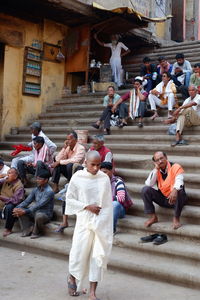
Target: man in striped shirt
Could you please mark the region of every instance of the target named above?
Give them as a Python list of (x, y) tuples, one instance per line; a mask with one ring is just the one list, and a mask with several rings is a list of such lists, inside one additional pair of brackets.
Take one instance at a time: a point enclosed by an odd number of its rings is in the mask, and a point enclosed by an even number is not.
[(132, 204), (132, 202), (129, 197), (129, 199), (127, 199), (128, 197), (125, 185), (122, 179), (119, 177), (113, 175), (113, 168), (112, 163), (105, 161), (101, 163), (101, 170), (109, 176), (111, 183), (112, 190), (113, 204), (113, 229), (114, 233), (116, 233), (116, 229), (117, 223), (119, 218), (123, 218), (125, 217), (126, 209), (128, 209)]

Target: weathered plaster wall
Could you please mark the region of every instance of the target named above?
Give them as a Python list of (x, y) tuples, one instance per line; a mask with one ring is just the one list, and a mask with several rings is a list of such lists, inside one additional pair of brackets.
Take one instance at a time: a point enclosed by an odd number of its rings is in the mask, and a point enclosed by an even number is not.
[(42, 88), (40, 97), (28, 96), (22, 94), (23, 61), (24, 55), (24, 47), (26, 46), (31, 46), (33, 40), (36, 39), (45, 42), (56, 44), (58, 41), (63, 39), (67, 32), (66, 26), (47, 20), (40, 24), (36, 24), (11, 17), (3, 16), (3, 18), (10, 20), (10, 24), (14, 23), (18, 23), (23, 33), (24, 41), (24, 46), (22, 47), (13, 47), (6, 44), (5, 51), (3, 77), (3, 103), (2, 107), (3, 113), (1, 123), (1, 137), (2, 137), (9, 132), (11, 127), (16, 127), (25, 125), (29, 119), (33, 119), (50, 104), (60, 97), (64, 82), (65, 66), (64, 62), (60, 63), (51, 62), (47, 61), (43, 61), (42, 74), (42, 82), (41, 86)]

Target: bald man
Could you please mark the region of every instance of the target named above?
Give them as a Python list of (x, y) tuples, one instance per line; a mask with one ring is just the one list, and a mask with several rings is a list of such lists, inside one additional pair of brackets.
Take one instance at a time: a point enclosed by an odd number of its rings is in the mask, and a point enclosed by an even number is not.
[[(158, 222), (158, 218), (155, 212), (155, 208), (153, 202), (157, 203), (159, 206), (169, 208), (174, 208), (173, 229), (178, 229), (181, 225), (180, 221), (180, 217), (182, 209), (186, 202), (187, 198), (184, 188), (184, 180), (183, 175), (184, 171), (180, 165), (176, 163), (173, 163), (168, 161), (166, 153), (158, 151), (154, 154), (152, 159), (154, 164), (154, 168), (145, 182), (145, 186), (142, 190), (142, 196), (144, 203), (144, 209), (145, 213), (150, 215), (150, 217), (145, 223), (145, 227), (148, 227), (157, 222)], [(154, 188), (157, 183), (157, 189)]]
[(66, 206), (65, 213), (68, 215), (76, 214), (76, 224), (74, 232), (72, 246), (69, 258), (69, 268), (68, 287), (69, 295), (74, 296), (79, 295), (78, 291), (80, 291), (84, 277), (89, 274), (90, 289), (89, 300), (97, 300), (96, 293), (97, 284), (102, 278), (102, 274), (107, 265), (108, 258), (110, 254), (112, 246), (113, 230), (113, 222), (112, 199), (111, 187), (109, 177), (100, 170), (101, 157), (97, 151), (91, 151), (87, 153), (86, 160), (86, 169), (78, 171), (72, 176), (66, 195)]

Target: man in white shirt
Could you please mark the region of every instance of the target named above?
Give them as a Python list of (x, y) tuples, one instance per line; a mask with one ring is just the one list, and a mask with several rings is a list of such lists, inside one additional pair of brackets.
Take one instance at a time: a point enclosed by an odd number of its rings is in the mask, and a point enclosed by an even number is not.
[(173, 66), (172, 70), (171, 75), (173, 75), (175, 74), (175, 70), (179, 69), (179, 71), (182, 71), (185, 76), (185, 86), (187, 87), (189, 86), (190, 78), (192, 72), (192, 68), (190, 63), (187, 59), (186, 61), (183, 53), (178, 53), (175, 58), (177, 62), (174, 63)]
[(56, 151), (57, 147), (44, 133), (41, 128), (41, 126), (40, 122), (36, 121), (37, 122), (33, 122), (30, 127), (31, 131), (31, 142), (28, 143), (28, 146), (33, 148), (33, 149), (28, 155), (15, 157), (12, 161), (11, 164), (11, 168), (17, 168), (18, 161), (21, 160), (25, 163), (33, 163), (34, 159), (34, 144), (33, 139), (38, 136), (43, 137), (46, 145), (49, 149), (49, 152), (51, 155)]
[[(114, 79), (114, 81), (117, 85), (119, 88), (122, 84), (122, 71), (121, 58), (129, 53), (130, 53), (130, 51), (123, 43), (118, 41), (118, 39), (119, 39), (117, 35), (111, 35), (111, 43), (104, 43), (100, 41), (97, 37), (97, 34), (95, 34), (94, 37), (98, 44), (104, 47), (107, 47), (111, 49), (111, 54), (110, 63), (112, 71), (112, 75)], [(121, 54), (123, 48), (124, 52), (122, 53)]]
[[(172, 225), (173, 229), (178, 229), (181, 225), (180, 221), (180, 217), (182, 209), (186, 202), (187, 198), (184, 188), (184, 181), (183, 175), (184, 171), (180, 165), (176, 163), (172, 163), (168, 161), (166, 153), (160, 151), (155, 153), (152, 158), (154, 164), (154, 168), (149, 175), (145, 183), (146, 186), (142, 189), (142, 197), (144, 204), (144, 209), (145, 213), (150, 215), (150, 218), (144, 223), (145, 227), (149, 227), (153, 224), (158, 222), (158, 218), (155, 212), (155, 208), (153, 202), (157, 204), (162, 207), (170, 208), (174, 208), (174, 212), (173, 223)], [(155, 185), (157, 184), (157, 190)]]
[(4, 181), (4, 179), (7, 175), (7, 173), (10, 168), (11, 167), (9, 167), (6, 165), (5, 165), (3, 160), (1, 158), (0, 161), (0, 182)]
[(173, 116), (173, 117), (170, 121), (170, 123), (174, 122), (177, 118), (176, 135), (176, 141), (171, 144), (172, 148), (173, 147), (177, 145), (189, 145), (187, 144), (189, 143), (182, 139), (182, 132), (184, 128), (184, 126), (188, 127), (200, 125), (200, 94), (199, 96), (197, 87), (190, 85), (192, 86), (189, 86), (188, 90), (190, 97), (186, 99), (183, 103), (184, 104), (174, 111)]

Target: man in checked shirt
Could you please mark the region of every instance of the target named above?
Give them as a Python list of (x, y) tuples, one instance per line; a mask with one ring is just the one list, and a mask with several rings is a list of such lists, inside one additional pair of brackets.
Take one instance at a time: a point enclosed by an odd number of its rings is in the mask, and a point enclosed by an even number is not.
[[(158, 151), (154, 154), (152, 159), (154, 163), (154, 168), (145, 182), (145, 186), (142, 190), (142, 196), (144, 203), (144, 212), (150, 215), (150, 217), (145, 223), (145, 227), (149, 227), (154, 223), (158, 222), (158, 218), (155, 212), (155, 208), (153, 202), (157, 203), (160, 206), (168, 208), (174, 208), (174, 212), (173, 223), (172, 225), (173, 229), (178, 229), (181, 225), (180, 221), (180, 217), (182, 209), (186, 202), (187, 198), (184, 188), (184, 180), (183, 175), (184, 171), (180, 165), (176, 163), (172, 163), (168, 161), (166, 153)], [(153, 188), (157, 183), (157, 189)]]

